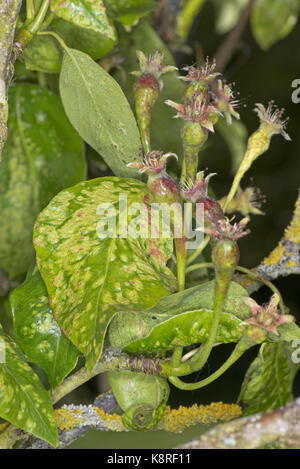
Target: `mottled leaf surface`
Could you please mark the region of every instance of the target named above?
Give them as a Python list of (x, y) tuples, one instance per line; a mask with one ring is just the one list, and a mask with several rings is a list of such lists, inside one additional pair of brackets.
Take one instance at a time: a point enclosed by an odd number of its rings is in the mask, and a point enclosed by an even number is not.
[(3, 268), (13, 277), (26, 272), (34, 256), (34, 250), (32, 244), (32, 230), (37, 215), (55, 194), (65, 187), (75, 184), (85, 178), (86, 166), (83, 150), (83, 143), (68, 121), (58, 97), (43, 88), (33, 84), (18, 84), (10, 87), (9, 102), (10, 109), (8, 125), (8, 137), (3, 154), (3, 160), (0, 165), (0, 211), (1, 215), (0, 234), (0, 268)]
[(261, 48), (267, 50), (276, 42), (289, 34), (297, 22), (299, 10), (299, 0), (256, 0), (253, 7), (251, 17), (251, 25), (254, 36)]
[(112, 170), (118, 176), (137, 176), (137, 171), (127, 167), (128, 163), (139, 159), (140, 139), (136, 122), (127, 100), (118, 84), (110, 75), (87, 55), (77, 50), (69, 49), (64, 56), (60, 77), (60, 92), (63, 104), (70, 121), (81, 137), (101, 155)]
[[(206, 341), (209, 332), (213, 315), (215, 281), (211, 281), (198, 286), (174, 294), (162, 299), (153, 307), (148, 310), (137, 314), (133, 313), (120, 313), (115, 316), (110, 324), (109, 333), (110, 342), (114, 347), (123, 348), (133, 353), (148, 353), (171, 350), (176, 346), (185, 346)], [(224, 306), (224, 311), (221, 316), (216, 343), (222, 343), (237, 342), (240, 338), (246, 325), (243, 320), (250, 316), (249, 309), (241, 299), (248, 295), (245, 289), (236, 283), (232, 281)]]
[(52, 310), (49, 305), (48, 294), (44, 283), (37, 268), (35, 266), (28, 274), (25, 282), (14, 290), (11, 296), (11, 304), (14, 321), (14, 326), (15, 334), (19, 344), (29, 360), (43, 368), (48, 377), (51, 388), (55, 388), (74, 368), (77, 362), (79, 356), (79, 352), (67, 337), (63, 333), (54, 319)]
[(2, 359), (0, 361), (0, 417), (16, 425), (25, 431), (45, 440), (55, 447), (58, 443), (58, 437), (57, 426), (54, 415), (49, 393), (45, 390), (37, 376), (29, 365), (27, 364), (21, 351), (17, 344), (3, 332), (0, 326), (0, 343)]
[(244, 414), (249, 415), (259, 412), (264, 412), (275, 409), (286, 404), (293, 399), (292, 388), (294, 378), (299, 366), (293, 363), (291, 357), (293, 350), (288, 342), (280, 342), (278, 343), (268, 343), (262, 344), (258, 356), (251, 364), (246, 374), (241, 390), (238, 401), (243, 403), (245, 407)]
[[(34, 241), (38, 262), (38, 266), (46, 285), (49, 294), (50, 304), (59, 325), (70, 339), (87, 358), (88, 367), (93, 367), (100, 356), (106, 331), (109, 323), (117, 311), (140, 311), (152, 306), (161, 298), (169, 294), (176, 288), (175, 278), (169, 269), (164, 266), (172, 253), (173, 246), (171, 238), (157, 239), (125, 237), (113, 237), (99, 238), (99, 224), (103, 218), (109, 216), (101, 213), (101, 203), (111, 204), (112, 209), (119, 211), (119, 196), (126, 196), (128, 208), (134, 203), (143, 203), (148, 190), (144, 184), (134, 180), (114, 178), (100, 178), (81, 183), (58, 194), (39, 216), (35, 226)], [(141, 215), (141, 224), (148, 222), (148, 214)], [(129, 215), (129, 223), (136, 217)]]
[[(56, 17), (51, 24), (51, 30), (58, 34), (69, 47), (73, 47), (87, 54), (93, 59), (98, 59), (107, 54), (113, 47), (116, 41), (92, 30), (80, 27), (72, 23)], [(32, 40), (25, 49), (23, 55), (25, 59), (26, 69), (41, 71), (48, 73), (59, 73), (63, 56), (63, 52), (62, 48), (57, 40), (50, 36), (44, 36), (35, 35)]]
[(103, 3), (104, 2), (91, 0), (73, 0), (69, 1), (61, 0), (52, 0), (50, 6), (53, 13), (63, 19), (71, 22), (78, 26), (98, 32), (109, 38), (114, 39), (115, 35), (114, 28), (110, 23), (106, 13), (106, 9)]

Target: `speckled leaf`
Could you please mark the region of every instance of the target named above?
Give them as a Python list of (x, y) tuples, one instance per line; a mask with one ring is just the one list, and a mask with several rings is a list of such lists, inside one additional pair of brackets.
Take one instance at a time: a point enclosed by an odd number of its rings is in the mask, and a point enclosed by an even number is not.
[[(182, 152), (182, 143), (180, 134), (182, 125), (181, 120), (172, 118), (175, 114), (174, 110), (165, 104), (165, 99), (170, 99), (176, 102), (180, 102), (184, 87), (184, 83), (178, 79), (178, 71), (167, 72), (163, 77), (164, 86), (153, 108), (151, 123), (151, 145), (153, 149), (169, 152), (171, 151), (180, 156)], [(120, 72), (118, 74), (118, 80), (131, 104), (134, 108), (133, 91), (133, 84), (136, 79), (130, 72), (138, 69), (136, 50), (141, 50), (147, 55), (153, 54), (157, 50), (163, 51), (165, 55), (165, 63), (169, 65), (176, 65), (173, 56), (154, 30), (147, 21), (141, 21), (133, 30), (130, 36), (123, 34), (120, 38), (120, 48), (125, 59), (124, 65), (122, 64), (128, 73), (125, 82)]]
[[(116, 41), (92, 30), (79, 27), (71, 23), (60, 18), (55, 18), (51, 25), (51, 30), (57, 33), (64, 41), (68, 47), (73, 47), (87, 54), (93, 59), (98, 59), (107, 54), (113, 47)], [(23, 55), (25, 59), (26, 69), (41, 71), (48, 73), (59, 73), (63, 56), (63, 51), (58, 41), (50, 36), (41, 36), (35, 35), (32, 40), (25, 49)]]
[(89, 0), (73, 0), (69, 1), (61, 0), (51, 0), (50, 7), (53, 13), (63, 19), (71, 22), (78, 26), (98, 32), (109, 38), (114, 39), (115, 35), (114, 29), (107, 18), (105, 5), (101, 1)]
[[(137, 315), (133, 313), (118, 313), (113, 319), (110, 325), (109, 332), (110, 341), (113, 346), (134, 353), (148, 353), (171, 350), (176, 346), (185, 346), (206, 341), (209, 332), (213, 314), (214, 296), (214, 280), (198, 286), (174, 294), (162, 299), (152, 308)], [(243, 301), (242, 297), (248, 296), (246, 290), (233, 281), (230, 286), (220, 323), (216, 343), (222, 343), (237, 342), (240, 338), (245, 327), (244, 319), (249, 316), (249, 309)]]
[[(161, 298), (175, 290), (176, 284), (173, 274), (164, 266), (172, 253), (172, 239), (168, 238), (157, 239), (124, 237), (112, 237), (100, 238), (96, 232), (104, 217), (100, 203), (112, 204), (111, 210), (119, 211), (119, 196), (127, 197), (128, 208), (134, 203), (143, 203), (147, 192), (146, 185), (135, 180), (114, 178), (100, 178), (81, 183), (58, 194), (38, 217), (34, 232), (34, 242), (37, 255), (39, 269), (45, 282), (49, 295), (50, 303), (59, 326), (63, 329), (69, 338), (86, 357), (88, 366), (93, 367), (100, 356), (106, 331), (109, 323), (117, 311), (140, 311), (152, 306)], [(147, 222), (148, 214), (142, 216), (141, 224)], [(135, 217), (127, 215), (129, 222)], [(115, 233), (118, 236), (118, 226)]]
[(53, 313), (50, 307), (46, 287), (36, 266), (30, 270), (24, 283), (13, 291), (10, 299), (14, 321), (14, 328), (16, 337), (23, 351), (29, 359), (32, 362), (44, 369), (48, 377), (51, 388), (55, 388), (72, 371), (76, 364), (79, 356), (79, 352), (61, 330), (53, 317)]
[(266, 343), (261, 346), (258, 357), (253, 361), (248, 370), (245, 377), (238, 400), (243, 403), (245, 407), (244, 414), (249, 415), (260, 412), (264, 412), (275, 409), (291, 401), (293, 397), (292, 392), (293, 381), (296, 373), (300, 366), (295, 364), (291, 360), (291, 356), (294, 350), (287, 341), (278, 343)]
[(98, 152), (117, 176), (132, 176), (137, 175), (137, 171), (127, 167), (128, 163), (139, 159), (140, 139), (136, 122), (129, 105), (121, 89), (115, 80), (102, 68), (87, 55), (77, 50), (69, 49), (64, 56), (60, 77), (60, 93), (65, 110), (72, 124), (84, 140)]
[(0, 344), (2, 352), (2, 360), (0, 360), (0, 417), (16, 425), (25, 431), (45, 440), (55, 447), (58, 443), (58, 435), (56, 421), (54, 415), (49, 393), (45, 390), (37, 376), (29, 365), (27, 364), (21, 351), (17, 344), (3, 332), (0, 326)]
[(256, 0), (253, 7), (251, 17), (251, 24), (253, 33), (256, 40), (261, 47), (263, 49), (267, 50), (276, 42), (289, 34), (297, 22), (299, 10), (299, 0)]
[(10, 87), (9, 102), (10, 109), (8, 125), (8, 139), (3, 152), (3, 160), (0, 166), (0, 211), (1, 215), (0, 234), (0, 268), (4, 268), (12, 277), (25, 273), (34, 257), (34, 250), (32, 244), (32, 230), (36, 216), (55, 194), (65, 187), (75, 184), (85, 178), (86, 166), (83, 150), (83, 143), (68, 121), (63, 110), (59, 98), (50, 92), (34, 84), (18, 84)]

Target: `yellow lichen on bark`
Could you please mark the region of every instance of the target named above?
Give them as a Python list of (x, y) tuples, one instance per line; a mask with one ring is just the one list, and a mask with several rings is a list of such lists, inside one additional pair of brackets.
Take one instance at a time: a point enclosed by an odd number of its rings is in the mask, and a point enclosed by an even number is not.
[(108, 414), (106, 413), (101, 409), (97, 407), (93, 407), (93, 408), (98, 414), (101, 420), (103, 420), (106, 422), (107, 430), (115, 431), (120, 432), (120, 431), (124, 431), (125, 429), (124, 425), (123, 425), (121, 416), (116, 414)]
[(168, 405), (163, 416), (157, 427), (158, 430), (163, 430), (176, 433), (181, 433), (187, 428), (201, 423), (208, 424), (219, 422), (226, 422), (242, 415), (242, 408), (236, 404), (225, 404), (221, 402), (216, 403), (212, 403), (208, 405), (199, 405), (195, 404), (190, 407), (181, 406), (177, 409), (171, 409)]
[(56, 409), (54, 412), (55, 416), (59, 429), (64, 430), (62, 431), (67, 431), (77, 426), (81, 423), (83, 422), (83, 420), (80, 415), (81, 413), (79, 409), (73, 410), (72, 411), (67, 409), (61, 408), (60, 409)]

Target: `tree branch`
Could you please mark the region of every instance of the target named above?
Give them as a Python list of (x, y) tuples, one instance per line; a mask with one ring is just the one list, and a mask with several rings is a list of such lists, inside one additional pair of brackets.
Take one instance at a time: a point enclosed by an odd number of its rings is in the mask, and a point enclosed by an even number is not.
[[(292, 220), (290, 224), (286, 229), (282, 238), (279, 243), (261, 263), (262, 264), (251, 270), (259, 275), (268, 280), (273, 280), (282, 276), (287, 276), (291, 274), (300, 274), (300, 190), (296, 202)], [(245, 287), (249, 293), (251, 293), (259, 289), (262, 283), (251, 279), (244, 275), (235, 275), (235, 280)]]
[(249, 17), (255, 0), (249, 0), (248, 4), (242, 12), (240, 16), (239, 20), (236, 26), (228, 35), (224, 41), (220, 46), (217, 51), (215, 55), (217, 65), (216, 70), (220, 72), (224, 71), (231, 58), (236, 50), (240, 48), (241, 44), (241, 38), (248, 22)]
[(2, 152), (7, 136), (8, 104), (8, 87), (13, 74), (13, 63), (14, 61), (12, 53), (12, 47), (13, 45), (15, 28), (22, 0), (2, 0), (0, 7), (0, 162)]
[[(123, 424), (122, 419), (120, 415), (110, 413), (118, 406), (112, 393), (108, 392), (97, 398), (93, 405), (66, 405), (54, 412), (58, 423), (59, 433), (59, 449), (67, 446), (91, 430), (123, 432), (129, 431)], [(153, 430), (157, 430), (177, 433), (181, 433), (185, 429), (200, 423), (210, 425), (217, 422), (223, 421), (228, 421), (241, 415), (241, 408), (235, 404), (213, 403), (207, 406), (202, 406), (194, 405), (188, 408), (181, 406), (177, 409), (172, 409), (168, 406), (160, 422)], [(46, 442), (42, 440), (31, 437), (18, 448), (21, 449), (53, 449), (53, 447)]]
[(229, 423), (219, 425), (199, 438), (180, 446), (180, 448), (189, 449), (257, 449), (265, 447), (267, 445), (273, 445), (277, 447), (292, 448), (300, 449), (300, 397), (290, 404), (274, 411), (263, 414), (258, 414), (233, 421)]

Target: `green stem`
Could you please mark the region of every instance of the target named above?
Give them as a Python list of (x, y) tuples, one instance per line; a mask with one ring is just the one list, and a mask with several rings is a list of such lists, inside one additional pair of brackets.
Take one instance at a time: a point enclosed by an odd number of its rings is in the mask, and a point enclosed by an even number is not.
[(33, 21), (25, 28), (32, 34), (35, 34), (41, 27), (49, 7), (50, 0), (43, 0), (43, 1), (39, 10)]
[(24, 50), (31, 41), (33, 37), (41, 28), (43, 24), (44, 19), (49, 8), (50, 0), (43, 0), (40, 8), (37, 14), (33, 20), (27, 25), (27, 20), (22, 29), (18, 33), (15, 39), (14, 44), (13, 50), (14, 58), (16, 59), (18, 55), (22, 54)]
[(204, 263), (200, 263), (189, 266), (186, 270), (186, 274), (193, 272), (195, 270), (203, 268), (209, 268), (213, 267), (213, 264), (210, 262), (202, 262)]
[(247, 268), (238, 266), (236, 269), (237, 270), (243, 273), (244, 273), (252, 279), (260, 281), (270, 288), (270, 290), (277, 294), (278, 294), (280, 300), (279, 302), (279, 306), (282, 313), (283, 314), (285, 314), (285, 306), (283, 302), (282, 296), (280, 292), (275, 285), (271, 282), (265, 279), (256, 273), (255, 273), (248, 269)]
[(187, 180), (192, 181), (190, 182), (194, 183), (198, 167), (198, 154), (201, 146), (197, 147), (196, 147), (185, 145), (184, 150), (184, 158), (182, 167), (181, 180), (181, 184), (182, 184)]
[(232, 366), (244, 353), (251, 346), (250, 344), (247, 348), (243, 342), (239, 342), (236, 346), (229, 358), (224, 363), (220, 368), (213, 373), (207, 378), (193, 383), (187, 383), (183, 381), (179, 378), (174, 376), (171, 376), (168, 378), (171, 383), (178, 388), (184, 390), (194, 390), (202, 388), (214, 381), (218, 378)]
[(229, 286), (232, 276), (232, 272), (229, 271), (221, 272), (216, 269), (216, 277), (215, 292), (214, 307), (213, 318), (209, 333), (208, 338), (202, 350), (201, 350), (190, 360), (190, 364), (192, 371), (197, 371), (201, 369), (205, 364), (209, 356), (214, 345), (218, 329), (219, 323), (223, 308), (224, 301), (226, 297)]
[(27, 18), (26, 16), (26, 21), (31, 21), (34, 17), (35, 15), (34, 0), (26, 0), (26, 12)]
[[(281, 294), (277, 287), (270, 281), (267, 280), (258, 274), (244, 267), (238, 266), (237, 265), (234, 269), (245, 274), (251, 278), (255, 280), (259, 281), (265, 284), (268, 288), (279, 296), (280, 300), (279, 304), (282, 314), (285, 314), (285, 308)], [(194, 265), (187, 267), (186, 272), (187, 274), (195, 270), (205, 268), (214, 268), (214, 264), (211, 262), (204, 262), (202, 263), (194, 264)]]
[(210, 240), (210, 236), (207, 235), (203, 240), (200, 245), (187, 259), (187, 265), (190, 265), (202, 252), (208, 244)]

